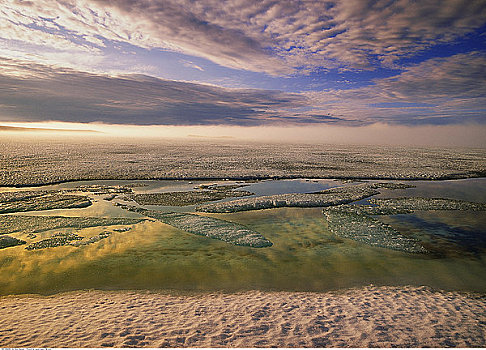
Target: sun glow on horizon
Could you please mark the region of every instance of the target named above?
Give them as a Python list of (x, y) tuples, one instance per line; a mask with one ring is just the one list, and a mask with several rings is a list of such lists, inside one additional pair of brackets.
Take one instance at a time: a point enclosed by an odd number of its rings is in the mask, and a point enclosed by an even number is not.
[[(0, 127), (0, 134), (13, 133), (17, 135), (64, 135), (103, 138), (127, 138), (153, 140), (159, 139), (176, 138), (195, 140), (210, 140), (291, 143), (340, 144), (373, 144), (415, 146), (449, 146), (486, 148), (486, 126), (481, 124), (430, 126), (408, 126), (381, 124), (377, 123), (371, 125), (351, 127), (322, 125), (246, 126), (208, 125), (201, 126), (151, 125), (145, 126), (96, 123), (37, 122), (1, 122)], [(2, 126), (13, 129), (7, 129), (1, 130)]]

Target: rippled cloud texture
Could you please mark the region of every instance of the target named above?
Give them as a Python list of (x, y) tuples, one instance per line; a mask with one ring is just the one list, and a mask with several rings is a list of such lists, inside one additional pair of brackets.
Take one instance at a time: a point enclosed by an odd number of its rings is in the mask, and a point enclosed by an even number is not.
[[(249, 125), (317, 123), (356, 126), (378, 123), (414, 125), (486, 123), (486, 50), (485, 46), (486, 0), (374, 1), (357, 0), (335, 1), (163, 0), (46, 0), (26, 1), (2, 0), (0, 6), (0, 121), (64, 121), (151, 125)], [(265, 84), (274, 88), (259, 88)]]

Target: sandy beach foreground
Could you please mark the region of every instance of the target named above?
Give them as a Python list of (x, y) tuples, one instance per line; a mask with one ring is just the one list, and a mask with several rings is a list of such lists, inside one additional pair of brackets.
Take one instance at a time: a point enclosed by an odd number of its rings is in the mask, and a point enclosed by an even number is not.
[(486, 295), (433, 291), (424, 287), (367, 287), (327, 293), (251, 292), (228, 294), (173, 295), (149, 292), (118, 292), (86, 291), (66, 293), (48, 297), (32, 296), (10, 296), (0, 298), (0, 346), (5, 347), (258, 347), (480, 347), (486, 346)]

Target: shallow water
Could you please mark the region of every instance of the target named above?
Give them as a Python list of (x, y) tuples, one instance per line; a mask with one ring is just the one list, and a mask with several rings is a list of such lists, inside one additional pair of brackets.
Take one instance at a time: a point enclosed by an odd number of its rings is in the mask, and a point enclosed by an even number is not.
[[(415, 186), (411, 188), (392, 190), (383, 190), (381, 194), (377, 195), (378, 198), (414, 197), (412, 196), (430, 198), (434, 197), (463, 200), (482, 203), (486, 202), (486, 178), (473, 178), (469, 179), (450, 180), (434, 181), (385, 181), (388, 182), (398, 182), (405, 183)], [(379, 181), (371, 181), (374, 182), (381, 182)]]
[[(370, 246), (338, 237), (329, 232), (320, 208), (280, 208), (239, 213), (206, 215), (243, 224), (261, 233), (275, 244), (271, 247), (261, 249), (229, 245), (223, 242), (189, 234), (159, 222), (146, 222), (135, 225), (131, 231), (115, 233), (98, 243), (77, 248), (68, 246), (29, 251), (20, 246), (0, 250), (0, 294), (39, 293), (44, 294), (81, 289), (135, 289), (191, 291), (291, 290), (306, 291), (322, 291), (373, 284), (378, 285), (423, 285), (449, 290), (486, 291), (486, 217), (486, 212), (417, 212), (413, 214), (377, 218), (392, 224), (403, 233), (412, 235), (437, 248), (435, 253), (430, 255), (408, 254)], [(413, 182), (417, 187), (413, 189), (386, 191), (380, 197), (403, 196), (436, 196), (486, 202), (486, 178), (435, 182)], [(316, 182), (301, 180), (282, 180), (257, 183), (243, 188), (261, 194), (316, 191), (331, 186), (341, 186), (340, 181), (324, 180)], [(45, 214), (79, 216), (140, 216), (117, 207), (98, 196), (96, 204), (88, 208), (37, 212), (36, 215)], [(133, 189), (137, 191), (158, 191), (176, 188), (187, 191), (198, 184), (181, 181), (146, 181), (147, 186)], [(100, 232), (104, 228), (90, 228), (79, 231), (78, 235), (87, 236)], [(79, 183), (48, 186), (53, 189), (73, 187)], [(143, 181), (111, 182), (109, 184), (138, 183)], [(82, 184), (108, 183), (99, 181)], [(49, 232), (40, 235), (48, 237)]]

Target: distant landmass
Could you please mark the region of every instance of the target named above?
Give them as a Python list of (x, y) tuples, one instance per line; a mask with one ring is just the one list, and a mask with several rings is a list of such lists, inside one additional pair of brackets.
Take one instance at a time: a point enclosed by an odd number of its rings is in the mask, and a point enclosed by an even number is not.
[(27, 132), (67, 132), (88, 133), (99, 133), (99, 131), (91, 130), (85, 130), (65, 129), (43, 128), (36, 128), (22, 127), (4, 126), (0, 125), (0, 131)]

